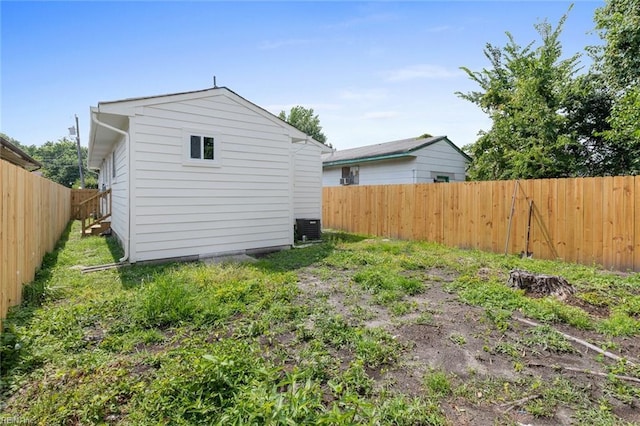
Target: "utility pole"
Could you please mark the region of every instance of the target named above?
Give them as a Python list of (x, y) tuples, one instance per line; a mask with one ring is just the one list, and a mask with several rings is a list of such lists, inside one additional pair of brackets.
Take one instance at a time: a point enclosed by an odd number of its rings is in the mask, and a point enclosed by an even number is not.
[(80, 138), (79, 123), (77, 114), (75, 115), (76, 129), (76, 139), (77, 147), (78, 161), (80, 181), (80, 189), (84, 189), (85, 186), (82, 165), (82, 153), (80, 143)]

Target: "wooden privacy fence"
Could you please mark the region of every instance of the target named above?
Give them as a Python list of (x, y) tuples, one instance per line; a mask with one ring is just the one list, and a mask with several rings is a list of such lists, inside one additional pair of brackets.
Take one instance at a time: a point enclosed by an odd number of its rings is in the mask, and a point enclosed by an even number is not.
[(472, 248), (499, 253), (517, 254), (526, 251), (536, 258), (557, 259), (585, 264), (595, 264), (614, 269), (640, 271), (640, 177), (614, 177), (477, 182), (401, 185), (331, 187), (323, 187), (323, 226), (357, 233), (403, 239), (432, 241), (464, 248)]
[(70, 219), (71, 203), (71, 190), (0, 159), (0, 321), (4, 318), (9, 307), (21, 303), (23, 284), (31, 282), (34, 278), (35, 272), (40, 266), (45, 253), (52, 251)]

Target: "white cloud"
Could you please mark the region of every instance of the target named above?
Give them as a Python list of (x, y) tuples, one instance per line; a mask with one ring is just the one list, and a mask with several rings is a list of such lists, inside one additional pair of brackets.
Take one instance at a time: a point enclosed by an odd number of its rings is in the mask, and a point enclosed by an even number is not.
[(400, 114), (399, 112), (395, 111), (372, 111), (374, 112), (370, 112), (363, 114), (361, 118), (367, 120), (368, 120), (391, 119), (399, 116)]
[[(282, 111), (286, 111), (288, 114), (292, 108), (299, 105), (305, 108), (312, 108), (315, 114), (320, 114), (320, 111), (332, 111), (339, 110), (343, 108), (343, 106), (339, 104), (323, 103), (314, 103), (310, 104), (302, 103), (298, 103), (294, 104), (273, 104), (261, 106), (265, 109), (273, 114), (278, 115)], [(323, 116), (320, 116), (321, 121)]]
[(463, 76), (463, 72), (457, 69), (449, 69), (441, 66), (425, 64), (420, 64), (416, 65), (413, 65), (402, 68), (387, 71), (383, 73), (387, 81), (392, 82), (406, 81), (418, 79), (444, 79)]
[(440, 25), (442, 26), (437, 26), (428, 28), (427, 27), (426, 32), (431, 33), (439, 33), (449, 31), (454, 29), (453, 27), (446, 25)]
[(361, 90), (349, 89), (344, 89), (337, 94), (340, 99), (351, 101), (365, 101), (382, 100), (388, 97), (388, 91), (383, 89), (365, 89)]

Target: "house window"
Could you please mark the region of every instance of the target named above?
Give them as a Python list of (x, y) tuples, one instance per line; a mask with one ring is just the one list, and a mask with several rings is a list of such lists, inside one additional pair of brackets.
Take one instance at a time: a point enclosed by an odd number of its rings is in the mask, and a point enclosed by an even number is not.
[(447, 183), (455, 180), (455, 175), (452, 173), (445, 172), (441, 171), (432, 171), (430, 176), (434, 183)]
[(359, 166), (350, 166), (342, 167), (342, 176), (339, 182), (343, 185), (350, 185), (359, 183)]
[(215, 149), (214, 137), (206, 136), (194, 135), (190, 135), (190, 158), (193, 159), (211, 160), (215, 160)]
[(115, 180), (116, 174), (116, 156), (115, 151), (113, 151), (111, 157), (112, 157), (111, 160), (112, 178), (114, 178)]
[(185, 143), (185, 165), (206, 166), (215, 166), (219, 165), (220, 159), (220, 136), (207, 131), (184, 129), (183, 132)]

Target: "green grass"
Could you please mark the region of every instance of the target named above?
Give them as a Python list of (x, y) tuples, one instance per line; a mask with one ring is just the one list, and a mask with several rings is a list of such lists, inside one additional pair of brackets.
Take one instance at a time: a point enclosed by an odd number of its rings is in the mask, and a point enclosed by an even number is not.
[[(634, 274), (622, 277), (587, 267), (453, 249), (430, 243), (373, 240), (347, 234), (325, 233), (323, 243), (271, 254), (252, 264), (205, 265), (201, 263), (139, 265), (84, 274), (77, 267), (111, 263), (123, 255), (114, 239), (94, 238), (80, 239), (78, 222), (69, 227), (54, 252), (47, 255), (33, 283), (25, 287), (24, 304), (11, 310), (0, 338), (0, 393), (3, 410), (0, 421), (14, 417), (37, 424), (309, 424), (330, 425), (347, 424), (450, 425), (439, 404), (459, 398), (471, 404), (505, 403), (535, 393), (541, 395), (521, 408), (535, 416), (550, 417), (556, 408), (568, 403), (576, 409), (576, 418), (596, 424), (616, 424), (617, 417), (604, 405), (594, 408), (585, 393), (567, 381), (544, 382), (532, 376), (520, 381), (462, 379), (441, 369), (424, 372), (419, 394), (408, 394), (383, 385), (387, 372), (404, 370), (411, 344), (383, 327), (365, 325), (380, 309), (394, 319), (413, 314), (408, 323), (436, 330), (435, 313), (414, 301), (437, 281), (461, 301), (485, 308), (482, 324), (501, 334), (511, 329), (511, 315), (515, 310), (544, 324), (521, 334), (520, 338), (485, 347), (488, 356), (509, 355), (521, 367), (522, 352), (571, 353), (573, 347), (549, 326), (557, 322), (601, 333), (605, 342), (617, 337), (639, 337), (640, 279)], [(578, 290), (578, 298), (611, 311), (607, 318), (597, 318), (583, 310), (549, 298), (532, 299), (505, 286), (503, 278), (514, 267), (565, 276)], [(322, 279), (340, 287), (323, 289), (311, 297), (297, 286), (301, 271), (310, 267)], [(605, 395), (627, 404), (638, 403), (637, 388), (611, 378)], [(471, 344), (463, 334), (444, 335), (448, 345), (463, 348)], [(609, 371), (614, 374), (640, 375), (622, 363)], [(346, 309), (337, 313), (331, 303), (339, 297)], [(433, 269), (451, 277), (444, 281)], [(478, 275), (480, 267), (489, 274)]]
[(425, 375), (423, 379), (426, 390), (429, 396), (437, 398), (443, 398), (449, 396), (452, 392), (452, 387), (451, 382), (446, 372), (442, 371), (435, 370), (431, 370)]

